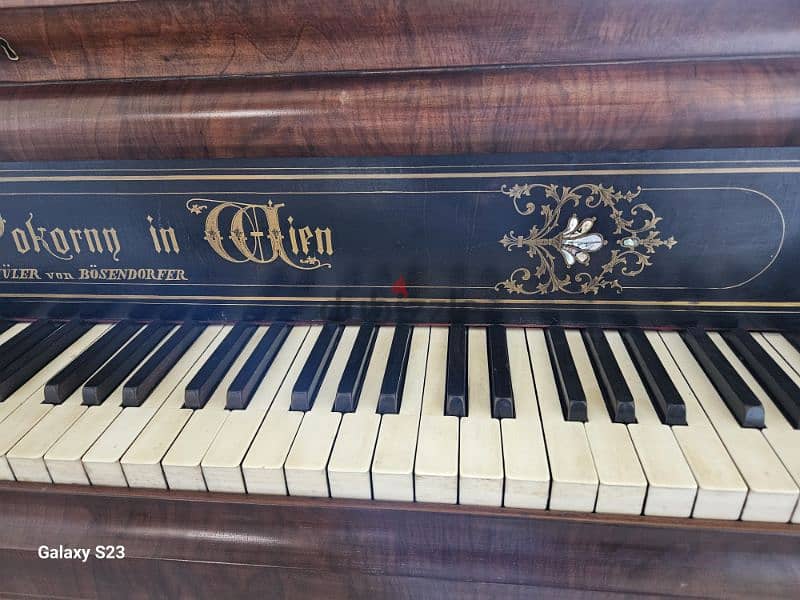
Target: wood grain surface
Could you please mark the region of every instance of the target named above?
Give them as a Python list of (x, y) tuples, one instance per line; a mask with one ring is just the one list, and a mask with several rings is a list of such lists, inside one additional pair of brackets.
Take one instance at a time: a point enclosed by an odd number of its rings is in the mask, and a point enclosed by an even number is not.
[(800, 145), (800, 59), (733, 61), (494, 69), (461, 71), (277, 77), (104, 82), (6, 87), (0, 95), (0, 160), (85, 159), (383, 155), (746, 146)]
[(757, 3), (740, 0), (536, 0), (284, 0), (276, 3), (257, 0), (159, 0), (45, 7), (14, 1), (29, 8), (6, 9), (0, 19), (0, 35), (9, 41), (21, 57), (17, 63), (0, 59), (0, 81), (18, 82), (126, 78), (246, 75), (280, 73), (380, 70), (527, 64), (656, 60), (787, 54), (800, 52), (800, 13), (794, 0), (761, 0)]
[[(242, 597), (259, 592), (288, 597), (428, 597), (447, 593), (467, 597), (518, 597), (534, 591), (566, 596), (585, 589), (611, 594), (632, 593), (714, 597), (793, 597), (800, 582), (800, 526), (554, 513), (541, 511), (272, 497), (4, 483), (0, 485), (0, 592), (74, 597), (147, 596), (160, 591), (171, 597)], [(85, 564), (40, 560), (36, 554), (39, 544), (93, 547), (98, 544), (125, 544), (127, 559), (118, 561), (91, 559)]]

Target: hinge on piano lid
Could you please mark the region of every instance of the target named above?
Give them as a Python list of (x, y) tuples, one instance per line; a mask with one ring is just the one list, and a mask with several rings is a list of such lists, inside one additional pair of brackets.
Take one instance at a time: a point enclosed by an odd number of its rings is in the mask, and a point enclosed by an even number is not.
[(0, 37), (0, 47), (4, 52), (7, 58), (12, 61), (19, 61), (19, 56), (16, 52), (11, 46), (9, 42), (4, 38)]

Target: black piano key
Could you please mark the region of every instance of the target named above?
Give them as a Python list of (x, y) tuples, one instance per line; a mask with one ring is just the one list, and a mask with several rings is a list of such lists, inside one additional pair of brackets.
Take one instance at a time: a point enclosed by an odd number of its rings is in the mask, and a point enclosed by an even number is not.
[(288, 325), (276, 323), (271, 325), (235, 378), (227, 391), (226, 402), (226, 408), (231, 410), (242, 409), (246, 408), (267, 371), (273, 362), (291, 329)]
[(23, 354), (38, 344), (63, 325), (63, 322), (44, 320), (40, 320), (31, 324), (23, 330), (15, 335), (0, 346), (0, 370), (6, 367)]
[(504, 327), (495, 325), (487, 328), (487, 335), (492, 413), (494, 419), (514, 418), (515, 414), (507, 345), (506, 334)]
[(116, 353), (133, 336), (140, 326), (129, 321), (120, 321), (107, 331), (88, 348), (48, 381), (44, 389), (44, 403), (60, 404), (74, 392)]
[(448, 341), (446, 383), (446, 391), (444, 412), (445, 416), (467, 417), (468, 413), (467, 332), (466, 326), (454, 325), (449, 328)]
[(760, 402), (754, 394), (706, 333), (701, 329), (691, 329), (681, 333), (684, 340), (724, 401), (742, 427), (753, 428), (764, 428), (764, 409)]
[(290, 409), (292, 410), (307, 411), (311, 409), (323, 379), (334, 353), (337, 344), (343, 330), (341, 326), (329, 322), (323, 327), (299, 376), (292, 391)]
[(229, 370), (239, 354), (255, 332), (258, 327), (249, 323), (237, 323), (229, 332), (189, 383), (185, 390), (184, 408), (202, 409), (214, 392), (224, 376)]
[(611, 348), (602, 330), (597, 328), (590, 328), (582, 331), (583, 338), (595, 371), (598, 377), (606, 404), (613, 422), (628, 424), (636, 422), (634, 399), (621, 371)]
[(391, 347), (378, 401), (377, 414), (399, 414), (402, 392), (409, 355), (412, 332), (412, 327), (407, 325), (398, 325), (395, 330)]
[(204, 326), (191, 323), (184, 323), (125, 383), (123, 389), (123, 396), (122, 405), (126, 407), (137, 407), (141, 405), (155, 388), (180, 359), (187, 350), (197, 339), (204, 330)]
[(621, 336), (642, 379), (657, 413), (664, 424), (669, 425), (687, 425), (686, 408), (683, 399), (662, 364), (658, 356), (643, 331), (638, 329), (628, 329), (621, 332)]
[(796, 429), (800, 429), (800, 388), (748, 332), (741, 330), (726, 331), (721, 335), (736, 355), (749, 370), (766, 391), (790, 423)]
[(366, 324), (361, 326), (338, 387), (334, 403), (334, 411), (343, 413), (354, 412), (357, 406), (358, 400), (368, 366), (377, 333), (377, 326)]
[(585, 396), (568, 344), (564, 330), (559, 327), (550, 327), (545, 330), (545, 334), (563, 412), (566, 420), (587, 422), (587, 405)]
[(38, 345), (30, 349), (19, 357), (0, 372), (0, 401), (7, 399), (13, 392), (91, 329), (91, 324), (79, 321), (71, 321), (61, 326), (47, 337)]
[(82, 390), (83, 404), (88, 405), (100, 405), (125, 379), (156, 347), (170, 332), (174, 326), (164, 323), (156, 322), (147, 325), (133, 340), (122, 349), (86, 382)]

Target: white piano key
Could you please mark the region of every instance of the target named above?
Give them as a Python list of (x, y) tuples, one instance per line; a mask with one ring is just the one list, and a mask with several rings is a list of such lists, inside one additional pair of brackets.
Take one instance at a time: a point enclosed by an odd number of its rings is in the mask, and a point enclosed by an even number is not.
[(515, 419), (501, 419), (502, 442), (505, 476), (504, 505), (511, 507), (545, 509), (548, 503), (550, 484), (550, 473), (533, 378), (524, 330), (520, 328), (508, 328), (506, 332), (511, 379), (515, 408)]
[(647, 482), (627, 428), (624, 424), (612, 422), (579, 330), (567, 330), (566, 335), (572, 356), (586, 397), (588, 421), (585, 426), (600, 484), (595, 511), (601, 513), (641, 514), (647, 489)]
[(242, 470), (248, 492), (252, 493), (286, 495), (287, 491), (283, 466), (304, 413), (300, 411), (290, 411), (291, 392), (305, 364), (322, 329), (320, 325), (310, 326), (307, 336), (301, 346), (289, 372), (283, 382), (242, 463)]
[[(763, 432), (768, 441), (787, 469), (792, 476), (796, 484), (800, 485), (800, 430), (794, 429), (770, 398), (766, 400), (761, 400), (764, 405), (767, 422), (767, 427)], [(759, 343), (785, 372), (789, 375), (796, 384), (800, 385), (800, 353), (781, 335), (777, 333), (752, 334)], [(792, 523), (800, 523), (800, 502), (797, 504), (792, 519)]]
[(267, 331), (269, 326), (259, 326), (236, 357), (202, 409), (195, 409), (193, 413), (161, 461), (163, 472), (169, 488), (198, 491), (207, 490), (201, 467), (202, 460), (230, 413), (225, 407), (227, 398), (227, 391), (236, 376)]
[(459, 465), (459, 500), (461, 504), (493, 506), (502, 506), (504, 476), (501, 434), (499, 420), (491, 418), (483, 419), (466, 417), (461, 419), (460, 428), (461, 447)]
[(747, 494), (747, 487), (745, 483), (722, 442), (717, 435), (660, 335), (655, 331), (644, 332), (660, 361), (685, 403), (687, 426), (672, 426), (672, 432), (681, 448), (698, 486), (697, 494), (692, 514), (696, 518), (735, 520), (739, 519)]
[(302, 344), (309, 330), (309, 326), (295, 326), (289, 333), (270, 367), (255, 392), (251, 401), (245, 409), (232, 411), (203, 459), (201, 466), (206, 484), (210, 491), (246, 493), (245, 483), (241, 468), (241, 464), (261, 424), (293, 363)]
[[(53, 409), (53, 405), (43, 403), (43, 388), (47, 381), (83, 352), (107, 330), (109, 325), (95, 325), (73, 344), (27, 381), (0, 405), (0, 479), (13, 480), (15, 476), (7, 458), (8, 452), (43, 418)], [(44, 481), (50, 481), (48, 477)]]
[(360, 328), (359, 326), (347, 326), (343, 331), (313, 405), (303, 418), (285, 463), (284, 468), (288, 493), (294, 495), (321, 497), (329, 497), (329, 491), (326, 468), (341, 419), (341, 414), (332, 410), (338, 387)]
[[(790, 521), (798, 496), (798, 489), (759, 430), (741, 428), (711, 383), (678, 334), (674, 332), (661, 332), (662, 337), (713, 426), (744, 479), (749, 489), (741, 517), (744, 520), (786, 522)], [(715, 344), (720, 346), (717, 339), (712, 335)]]
[(416, 501), (455, 504), (458, 500), (458, 468), (459, 418), (454, 416), (436, 416), (422, 415), (420, 422), (417, 455), (414, 468), (415, 496)]
[[(122, 412), (122, 389), (125, 383), (121, 383), (99, 406), (88, 407), (77, 420), (47, 452), (44, 457), (47, 468), (54, 483), (90, 485), (90, 481), (82, 463), (81, 458), (93, 444)], [(158, 344), (143, 360), (148, 359), (168, 337)]]
[(499, 419), (492, 419), (488, 354), (486, 328), (470, 327), (468, 331), (467, 357), (468, 387), (468, 415), (460, 420), (459, 485), (459, 503), (464, 504), (502, 506), (504, 477), (502, 443)]
[(414, 498), (414, 464), (428, 351), (430, 327), (414, 327), (411, 343), (399, 414), (386, 414), (382, 416), (371, 472), (374, 499), (379, 500), (395, 500), (412, 502)]
[(381, 421), (381, 415), (376, 412), (383, 376), (387, 363), (395, 328), (391, 326), (383, 326), (378, 330), (358, 403), (355, 412), (344, 415), (334, 445), (328, 467), (328, 480), (332, 497), (364, 499), (372, 498), (370, 468), (372, 464), (376, 442)]
[(20, 481), (48, 483), (52, 481), (44, 460), (44, 455), (53, 443), (82, 415), (86, 408), (80, 404), (81, 398), (80, 389), (61, 404), (52, 407), (11, 450), (7, 453), (6, 457), (16, 479)]
[(28, 327), (29, 327), (30, 323), (24, 322), (18, 322), (20, 323), (15, 323), (8, 329), (2, 333), (0, 333), (0, 345), (4, 343), (12, 338), (16, 335), (20, 333)]
[(92, 485), (121, 486), (128, 486), (120, 462), (121, 458), (147, 424), (153, 417), (166, 399), (175, 389), (191, 367), (197, 362), (203, 352), (221, 331), (221, 326), (210, 326), (203, 331), (139, 407), (125, 407), (82, 457), (83, 468)]
[[(713, 341), (761, 403), (764, 407), (765, 417), (765, 429), (760, 431), (786, 471), (790, 476), (795, 485), (796, 497), (800, 497), (800, 491), (797, 487), (800, 480), (800, 431), (794, 430), (770, 397), (736, 356), (730, 347), (718, 333), (714, 332), (709, 334)], [(785, 372), (791, 376), (791, 370), (781, 357), (759, 334), (754, 337)], [(796, 381), (800, 383), (800, 378), (795, 374)], [(792, 515), (796, 515), (796, 511), (792, 511)], [(795, 508), (798, 500), (795, 499)]]
[(420, 502), (433, 502), (455, 504), (458, 500), (459, 419), (454, 416), (444, 416), (448, 343), (448, 327), (431, 327), (422, 404), (422, 414), (419, 427), (418, 440), (414, 469), (415, 499)]
[(7, 451), (23, 436), (51, 409), (52, 405), (42, 404), (43, 396), (43, 388), (47, 381), (80, 354), (103, 333), (108, 329), (109, 325), (96, 325), (63, 352), (22, 385), (4, 401), (0, 403), (0, 479), (13, 480), (14, 476), (6, 460)]
[[(109, 409), (102, 406), (83, 406), (82, 388), (79, 386), (63, 403), (56, 405), (20, 439), (14, 447), (9, 450), (6, 456), (10, 466), (17, 480), (22, 481), (51, 482), (52, 478), (45, 463), (45, 455), (67, 432), (82, 417), (88, 412), (99, 412), (101, 422), (110, 422), (108, 415)], [(123, 351), (135, 337), (134, 333), (116, 352)], [(69, 478), (76, 476), (74, 467), (66, 474)], [(107, 360), (112, 360), (115, 353)]]
[[(54, 483), (90, 485), (90, 482), (81, 462), (81, 457), (89, 446), (94, 442), (122, 411), (113, 392), (101, 405), (87, 409), (53, 446), (44, 454), (44, 459), (51, 478)], [(120, 392), (118, 401), (122, 401)]]
[(545, 438), (552, 479), (549, 502), (549, 508), (554, 510), (590, 512), (594, 510), (599, 482), (596, 470), (583, 423), (565, 421), (560, 402), (543, 330), (531, 328), (526, 330), (530, 359)]
[(163, 402), (156, 413), (148, 422), (121, 458), (120, 464), (129, 486), (135, 487), (167, 489), (167, 484), (161, 465), (162, 459), (192, 414), (192, 409), (182, 408), (185, 397), (185, 388), (231, 330), (233, 326), (227, 325), (221, 327), (218, 333), (174, 389)]
[(605, 336), (634, 400), (637, 422), (627, 426), (648, 482), (648, 490), (644, 508), (644, 515), (659, 516), (690, 517), (697, 492), (697, 485), (680, 447), (675, 438), (670, 427), (662, 423), (657, 414), (647, 391), (636, 369), (620, 335), (617, 331), (607, 330)]

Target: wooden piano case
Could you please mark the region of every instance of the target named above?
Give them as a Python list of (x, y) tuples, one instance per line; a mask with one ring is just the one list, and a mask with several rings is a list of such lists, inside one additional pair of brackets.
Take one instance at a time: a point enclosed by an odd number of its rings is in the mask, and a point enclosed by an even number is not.
[[(549, 0), (391, 2), (295, 0), (268, 3), (230, 0), (74, 2), (0, 0), (0, 160), (5, 161), (3, 211), (25, 222), (23, 192), (35, 192), (37, 213), (64, 211), (67, 192), (137, 190), (133, 184), (68, 182), (64, 169), (121, 169), (123, 163), (64, 165), (68, 161), (149, 159), (146, 170), (172, 159), (236, 159), (226, 169), (245, 169), (243, 158), (331, 157), (352, 167), (377, 164), (372, 156), (455, 155), (454, 164), (462, 154), (554, 152), (572, 169), (579, 160), (573, 152), (602, 151), (591, 160), (624, 163), (626, 156), (607, 152), (673, 149), (669, 162), (702, 161), (704, 148), (749, 148), (715, 153), (714, 160), (752, 161), (753, 169), (775, 160), (782, 171), (759, 174), (783, 199), (785, 265), (745, 299), (774, 304), (755, 316), (714, 306), (716, 325), (740, 324), (776, 328), (793, 326), (798, 300), (792, 274), (798, 212), (796, 150), (774, 148), (800, 146), (800, 15), (796, 1)], [(800, 578), (799, 526), (557, 513), (544, 511), (37, 485), (10, 482), (0, 485), (0, 596), (13, 597), (462, 597), (666, 595), (704, 597), (796, 597)], [(140, 298), (33, 297), (20, 282), (22, 291), (2, 295), (0, 315), (19, 317), (80, 315), (97, 319), (143, 315), (153, 307)], [(580, 312), (562, 289), (548, 310), (506, 311), (501, 322), (609, 322), (608, 311)], [(37, 557), (40, 544), (73, 546), (125, 545), (126, 559), (51, 562)], [(710, 312), (693, 304), (715, 291), (678, 298), (691, 305), (679, 310), (631, 312), (631, 322), (674, 327), (704, 320)], [(270, 317), (269, 302), (260, 299), (253, 314), (199, 299), (211, 320)], [(764, 223), (735, 198), (718, 196), (717, 214)], [(469, 313), (448, 310), (419, 317), (426, 323), (469, 319)], [(286, 317), (295, 319), (343, 318), (306, 307)], [(714, 173), (718, 187), (746, 187), (728, 170)], [(11, 180), (37, 169), (44, 178), (61, 173), (62, 179), (32, 183)], [(87, 202), (80, 209), (97, 214), (115, 213)], [(617, 291), (602, 289), (598, 298), (616, 300)], [(399, 318), (399, 310), (379, 313), (384, 320)], [(421, 164), (415, 157), (382, 164)], [(355, 311), (344, 318), (376, 317)], [(722, 303), (743, 301), (732, 292)], [(472, 322), (491, 320), (485, 311)]]

